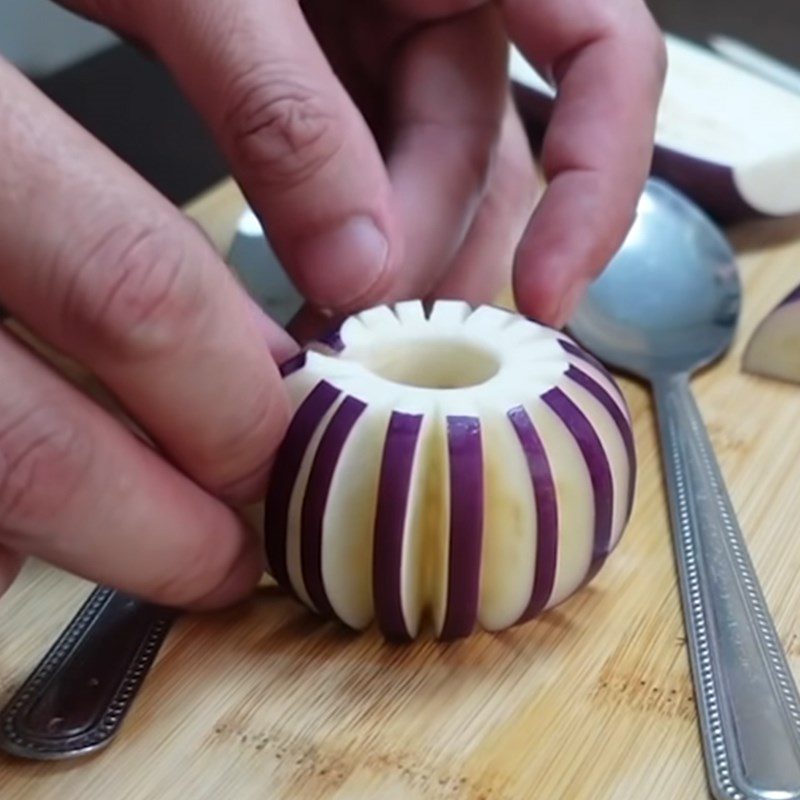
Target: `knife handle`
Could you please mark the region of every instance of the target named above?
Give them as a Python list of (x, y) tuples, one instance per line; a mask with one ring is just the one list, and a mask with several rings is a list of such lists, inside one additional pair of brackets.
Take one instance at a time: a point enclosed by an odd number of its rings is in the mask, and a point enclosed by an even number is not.
[(800, 698), (751, 561), (706, 430), (690, 390), (687, 374), (657, 376), (654, 383), (672, 520), (673, 536), (694, 686), (709, 781), (713, 796), (719, 800), (795, 800), (800, 797)]
[(176, 611), (147, 603), (106, 587), (97, 586), (48, 652), (0, 713), (0, 748), (12, 755), (39, 760), (65, 759), (94, 752), (110, 742), (118, 730), (176, 616)]

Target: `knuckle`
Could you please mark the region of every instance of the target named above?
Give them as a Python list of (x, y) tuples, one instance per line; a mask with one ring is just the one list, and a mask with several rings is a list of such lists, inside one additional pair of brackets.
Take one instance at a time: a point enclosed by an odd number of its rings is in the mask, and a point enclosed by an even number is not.
[(92, 460), (92, 448), (89, 440), (72, 421), (55, 410), (47, 408), (35, 408), (20, 415), (10, 422), (5, 421), (0, 436), (0, 528), (12, 531), (19, 528), (27, 530), (43, 526), (48, 530), (51, 523), (62, 515), (84, 480)]
[(251, 175), (253, 179), (267, 185), (287, 186), (302, 183), (321, 169), (334, 158), (343, 145), (339, 116), (329, 100), (303, 83), (286, 79), (281, 80), (250, 72), (231, 88), (229, 95), (234, 98), (224, 119), (223, 126), (235, 158)]
[(123, 361), (143, 360), (170, 351), (186, 339), (204, 306), (197, 273), (191, 269), (180, 237), (160, 227), (144, 227), (135, 232), (121, 226), (113, 228), (90, 245), (67, 280), (63, 301), (63, 329), (68, 337), (79, 340), (79, 347)]

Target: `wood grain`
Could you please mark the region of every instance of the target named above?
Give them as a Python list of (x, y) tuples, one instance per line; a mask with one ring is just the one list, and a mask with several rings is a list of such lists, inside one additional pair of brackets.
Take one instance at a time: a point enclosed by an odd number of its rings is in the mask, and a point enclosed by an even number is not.
[[(707, 797), (673, 565), (665, 499), (649, 395), (639, 384), (622, 381), (634, 415), (640, 470), (634, 516), (621, 544), (592, 585), (537, 621), (498, 635), (482, 634), (455, 644), (386, 645), (373, 631), (359, 637), (319, 621), (268, 586), (243, 606), (213, 615), (184, 617), (170, 637), (116, 744), (88, 760), (62, 764), (23, 763), (0, 757), (0, 795), (5, 800), (238, 798), (426, 800), (527, 800), (531, 798), (690, 800)], [(800, 220), (751, 223), (732, 232), (746, 284), (744, 314), (736, 345), (724, 361), (695, 381), (698, 397), (770, 604), (796, 674), (800, 668), (800, 538), (795, 534), (800, 502), (795, 483), (800, 456), (800, 390), (743, 375), (738, 367), (744, 342), (758, 320), (800, 277)], [(91, 588), (86, 583), (33, 562), (0, 604), (0, 701), (8, 698)], [(228, 183), (188, 209), (220, 246), (225, 247), (243, 200)]]

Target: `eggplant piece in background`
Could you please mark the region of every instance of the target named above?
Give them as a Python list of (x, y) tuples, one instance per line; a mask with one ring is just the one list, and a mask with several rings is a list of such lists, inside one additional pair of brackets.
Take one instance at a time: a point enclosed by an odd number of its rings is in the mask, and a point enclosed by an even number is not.
[[(667, 181), (693, 199), (719, 222), (728, 223), (751, 217), (794, 215), (800, 211), (800, 96), (723, 59), (710, 50), (672, 35), (666, 35), (669, 64), (657, 125), (652, 174)], [(554, 91), (515, 49), (512, 53), (510, 71), (517, 103), (534, 149), (539, 145), (551, 111)]]

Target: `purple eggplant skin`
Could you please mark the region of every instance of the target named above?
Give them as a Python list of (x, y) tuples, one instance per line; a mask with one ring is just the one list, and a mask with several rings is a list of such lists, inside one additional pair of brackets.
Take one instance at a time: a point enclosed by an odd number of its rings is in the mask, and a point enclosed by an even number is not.
[(350, 432), (366, 408), (366, 404), (348, 395), (339, 405), (324, 432), (314, 457), (305, 491), (301, 513), (301, 567), (304, 585), (312, 602), (319, 613), (326, 618), (337, 618), (325, 589), (322, 568), (323, 519), (335, 470)]
[(513, 427), (526, 458), (533, 488), (536, 507), (537, 545), (533, 588), (529, 603), (516, 623), (528, 621), (544, 610), (551, 596), (555, 581), (558, 551), (558, 509), (555, 483), (544, 446), (528, 413), (520, 406), (511, 409), (507, 415)]
[(465, 637), (474, 629), (478, 614), (484, 511), (483, 460), (480, 419), (468, 416), (449, 416), (447, 420), (447, 446), (448, 450), (450, 511), (446, 609), (440, 638), (450, 640)]
[(286, 555), (286, 543), (289, 508), (292, 492), (311, 438), (327, 412), (340, 396), (340, 391), (323, 380), (310, 393), (296, 411), (277, 453), (265, 502), (264, 531), (268, 571), (280, 586), (288, 591), (294, 592), (289, 579)]
[(423, 417), (419, 415), (394, 412), (390, 418), (383, 452), (378, 491), (373, 558), (373, 592), (377, 623), (384, 636), (391, 641), (409, 641), (412, 637), (405, 620), (402, 605), (402, 559), (404, 539), (409, 511), (409, 501), (413, 470)]
[(591, 561), (588, 574), (584, 578), (585, 583), (591, 580), (601, 568), (610, 550), (612, 526), (613, 494), (614, 490), (610, 465), (601, 441), (592, 424), (578, 406), (558, 387), (549, 390), (542, 399), (557, 415), (574, 436), (588, 469), (594, 497), (595, 510), (594, 519), (594, 541)]

